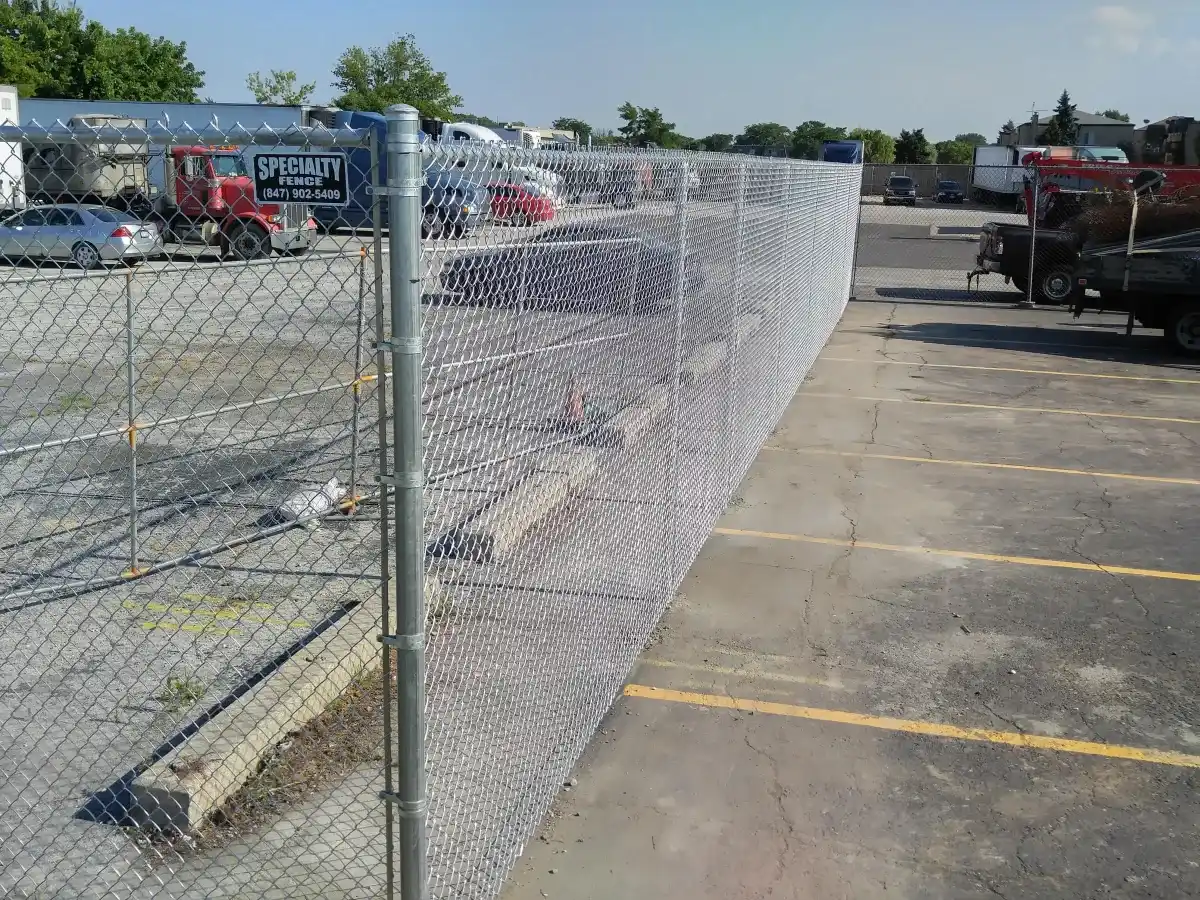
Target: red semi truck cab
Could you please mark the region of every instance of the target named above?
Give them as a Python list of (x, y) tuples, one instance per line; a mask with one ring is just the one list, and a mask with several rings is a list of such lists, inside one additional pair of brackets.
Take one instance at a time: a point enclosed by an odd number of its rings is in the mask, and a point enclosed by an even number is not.
[(255, 201), (253, 182), (239, 147), (174, 146), (169, 148), (164, 160), (162, 192), (159, 211), (165, 223), (167, 240), (220, 246), (222, 251), (244, 259), (263, 258), (272, 252), (302, 254), (311, 248), (317, 239), (316, 224), (305, 205), (260, 204)]

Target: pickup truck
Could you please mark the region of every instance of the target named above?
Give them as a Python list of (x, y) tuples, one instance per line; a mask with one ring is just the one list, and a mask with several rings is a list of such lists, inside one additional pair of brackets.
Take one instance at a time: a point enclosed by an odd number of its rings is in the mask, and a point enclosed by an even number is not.
[(1200, 356), (1200, 234), (1192, 230), (1179, 233), (1157, 236), (1135, 241), (1129, 267), (1128, 291), (1124, 291), (1127, 243), (1084, 244), (1075, 273), (1079, 295), (1071, 310), (1077, 318), (1086, 308), (1096, 308), (1096, 301), (1083, 299), (1084, 290), (1094, 290), (1100, 294), (1100, 308), (1132, 312), (1136, 321), (1144, 327), (1163, 330), (1170, 345), (1178, 352)]
[[(1079, 292), (1075, 279), (1075, 269), (1078, 259), (1078, 239), (1075, 232), (1055, 229), (1039, 228), (1037, 232), (1033, 298), (1037, 304), (1058, 305), (1070, 303)], [(982, 226), (976, 262), (976, 269), (969, 274), (968, 279), (988, 274), (999, 274), (1023, 293), (1028, 293), (1030, 251), (1032, 228), (1027, 225), (988, 222)]]

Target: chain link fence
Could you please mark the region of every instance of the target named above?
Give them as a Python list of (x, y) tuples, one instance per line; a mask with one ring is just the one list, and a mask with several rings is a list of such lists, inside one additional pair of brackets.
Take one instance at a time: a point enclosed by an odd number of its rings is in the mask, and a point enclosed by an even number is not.
[[(850, 294), (862, 169), (854, 166), (661, 151), (579, 152), (415, 143), (415, 116), (398, 110), (382, 132), (176, 129), (113, 121), (6, 130), (2, 137), (41, 157), (21, 175), (33, 204), (0, 222), (0, 288), (11, 322), (0, 339), (0, 514), (3, 518), (0, 732), (0, 895), (22, 898), (492, 897), (561, 787), (710, 530), (834, 327)], [(343, 154), (360, 208), (312, 209), (255, 202), (250, 173), (261, 153)]]

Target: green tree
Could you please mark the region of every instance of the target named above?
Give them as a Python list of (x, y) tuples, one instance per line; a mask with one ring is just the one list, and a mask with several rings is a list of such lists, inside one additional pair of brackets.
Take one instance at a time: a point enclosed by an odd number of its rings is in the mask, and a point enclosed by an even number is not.
[(761, 148), (766, 152), (772, 154), (790, 150), (792, 139), (792, 130), (786, 126), (778, 123), (758, 123), (747, 126), (741, 135), (736, 138), (736, 144), (740, 146)]
[(190, 102), (196, 100), (196, 91), (204, 85), (203, 74), (187, 58), (185, 44), (146, 34), (131, 27), (110, 31), (97, 21), (88, 21), (75, 5), (61, 6), (53, 0), (6, 0), (0, 3), (0, 81), (15, 85), (23, 97), (129, 100), (151, 102)]
[(1013, 120), (1009, 119), (1005, 125), (1000, 128), (997, 140), (997, 144), (1006, 144), (1017, 132), (1017, 127)]
[(972, 132), (970, 133), (962, 133), (958, 134), (954, 137), (954, 141), (968, 144), (973, 147), (986, 145), (988, 142), (984, 135)]
[(922, 129), (911, 130), (902, 130), (896, 142), (895, 149), (895, 162), (903, 164), (921, 164), (933, 162), (933, 151)]
[(393, 104), (406, 103), (418, 109), (423, 116), (445, 119), (453, 118), (455, 109), (462, 104), (462, 98), (451, 91), (445, 72), (435, 71), (430, 61), (418, 48), (413, 35), (407, 34), (394, 40), (385, 46), (366, 49), (355, 45), (343, 52), (333, 70), (333, 85), (340, 94), (333, 103), (345, 109), (381, 112)]
[(808, 120), (796, 127), (792, 133), (791, 154), (792, 158), (815, 160), (819, 158), (823, 142), (827, 141), (842, 140), (846, 138), (846, 128), (827, 125), (822, 122), (814, 120)]
[(618, 113), (624, 124), (618, 128), (618, 132), (622, 135), (626, 144), (636, 147), (654, 146), (668, 148), (678, 148), (684, 139), (674, 131), (675, 123), (666, 122), (659, 108), (640, 108), (627, 101), (618, 108)]
[(479, 125), (484, 127), (491, 128), (501, 127), (501, 123), (487, 116), (482, 116), (459, 112), (453, 114), (456, 121)]
[(734, 138), (733, 134), (719, 133), (715, 133), (700, 139), (699, 143), (702, 149), (713, 152), (726, 152), (733, 146)]
[(316, 86), (316, 82), (297, 85), (297, 73), (291, 70), (271, 70), (268, 76), (264, 77), (260, 72), (256, 71), (247, 76), (246, 83), (248, 88), (254, 96), (257, 103), (267, 105), (297, 106), (308, 103)]
[(847, 139), (863, 141), (864, 147), (864, 162), (868, 164), (890, 164), (895, 160), (896, 146), (895, 140), (891, 136), (880, 130), (872, 129), (854, 128), (847, 135)]
[(1114, 120), (1127, 123), (1131, 122), (1131, 117), (1127, 114), (1115, 109), (1108, 109), (1101, 112), (1097, 112), (1096, 115), (1102, 116)]
[(972, 163), (974, 154), (974, 145), (966, 141), (956, 140), (939, 142), (935, 145), (936, 157), (936, 162), (940, 164), (957, 165), (968, 165)]
[(572, 132), (575, 137), (577, 143), (581, 146), (585, 146), (593, 132), (592, 127), (582, 119), (569, 117), (561, 117), (552, 121), (552, 128)]
[(1072, 146), (1076, 143), (1078, 134), (1078, 121), (1076, 115), (1076, 106), (1072, 104), (1068, 91), (1064, 89), (1059, 99), (1053, 116), (1046, 127), (1043, 139), (1044, 143), (1049, 146)]

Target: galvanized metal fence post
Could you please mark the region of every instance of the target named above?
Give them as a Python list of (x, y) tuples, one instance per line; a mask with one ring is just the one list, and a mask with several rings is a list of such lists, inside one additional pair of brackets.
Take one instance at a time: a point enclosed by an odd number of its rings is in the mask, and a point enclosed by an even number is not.
[(726, 473), (728, 496), (732, 498), (735, 487), (734, 476), (735, 421), (739, 395), (739, 377), (738, 368), (740, 349), (740, 324), (743, 313), (742, 274), (744, 249), (745, 211), (747, 188), (747, 165), (743, 163), (738, 166), (735, 205), (735, 246), (732, 267), (732, 285), (733, 305), (729, 357), (729, 379), (726, 418)]
[(674, 577), (682, 576), (681, 530), (681, 475), (682, 407), (681, 398), (684, 328), (684, 302), (687, 285), (688, 197), (689, 168), (687, 158), (682, 158), (678, 167), (679, 179), (675, 192), (675, 216), (678, 233), (678, 262), (673, 296), (674, 302), (674, 353), (672, 379), (672, 437), (670, 454), (671, 496), (671, 571)]
[(861, 183), (859, 193), (856, 199), (857, 208), (855, 238), (852, 261), (851, 282), (849, 301), (857, 301), (857, 292), (858, 258), (862, 233), (862, 221), (863, 199)]
[(427, 811), (424, 736), (425, 663), (424, 646), (425, 620), (424, 575), (421, 303), (421, 169), (417, 109), (403, 104), (389, 107), (386, 113), (390, 266), (391, 336), (386, 345), (391, 357), (394, 464), (390, 480), (395, 492), (395, 559), (396, 635), (385, 635), (383, 641), (397, 653), (396, 730), (398, 735), (396, 792), (389, 798), (398, 818), (398, 854), (401, 900), (426, 900), (428, 884), (426, 819)]
[(129, 521), (130, 559), (128, 574), (132, 576), (138, 575), (140, 558), (138, 542), (137, 477), (137, 423), (135, 355), (135, 329), (132, 281), (133, 272), (125, 272), (125, 301), (127, 416), (127, 434), (129, 449)]
[[(392, 551), (390, 539), (390, 487), (386, 479), (389, 472), (388, 406), (387, 402), (389, 354), (384, 345), (387, 337), (385, 309), (383, 298), (383, 256), (382, 252), (383, 206), (388, 198), (381, 190), (384, 180), (381, 176), (379, 133), (373, 130), (369, 140), (372, 196), (373, 259), (377, 422), (379, 447), (378, 466), (380, 479), (379, 500), (380, 571), (381, 579), (381, 631), (384, 636), (392, 634), (392, 617), (390, 595), (393, 589), (390, 574)], [(392, 649), (386, 642), (382, 647), (383, 795), (387, 799), (393, 796), (394, 727), (392, 710), (394, 681)], [(394, 815), (389, 801), (385, 814), (384, 898), (395, 900), (394, 830)]]
[(360, 249), (358, 267), (358, 283), (356, 309), (356, 323), (354, 357), (354, 376), (352, 385), (351, 443), (349, 498), (350, 505), (348, 511), (351, 516), (357, 514), (359, 501), (359, 465), (361, 392), (363, 384), (363, 341), (365, 325), (365, 311), (364, 306), (365, 294), (367, 251), (365, 247)]
[(1038, 215), (1040, 188), (1040, 178), (1036, 168), (1031, 177), (1032, 181), (1032, 197), (1031, 206), (1026, 207), (1031, 223), (1029, 259), (1027, 277), (1026, 297), (1016, 305), (1025, 308), (1031, 308), (1035, 305), (1033, 300), (1035, 288), (1034, 280), (1036, 268), (1035, 264), (1037, 241)]

